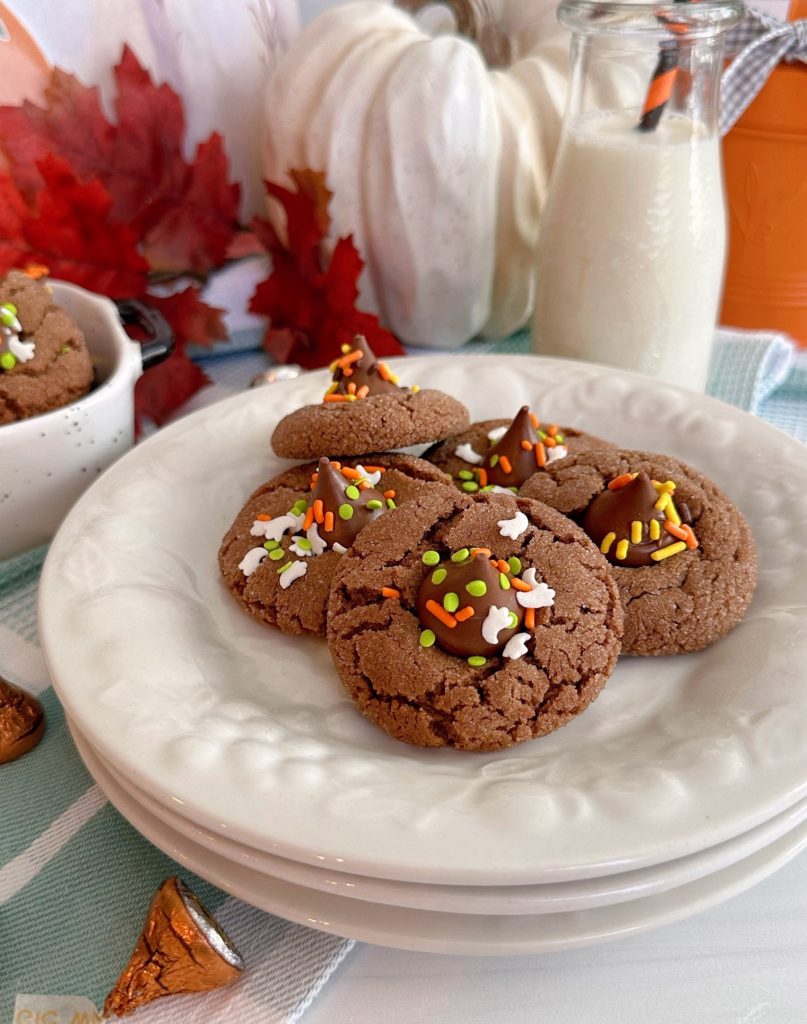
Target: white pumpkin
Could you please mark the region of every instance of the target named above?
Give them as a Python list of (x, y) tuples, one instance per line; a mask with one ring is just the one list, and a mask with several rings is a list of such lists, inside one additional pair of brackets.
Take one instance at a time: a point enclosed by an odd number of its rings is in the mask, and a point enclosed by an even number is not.
[[(458, 34), (428, 35), (412, 16), (397, 8), (365, 0), (328, 10), (308, 25), (279, 62), (268, 88), (265, 174), (270, 180), (283, 180), (290, 167), (324, 169), (333, 193), (333, 236), (352, 232), (367, 264), (361, 283), (361, 301), (409, 344), (437, 347), (455, 347), (477, 334), (504, 335), (526, 323), (533, 304), (533, 257), (539, 218), (560, 128), (568, 62), (568, 35), (555, 23), (555, 0), (492, 0), (494, 23), (477, 23), (481, 46)], [(481, 0), (451, 0), (466, 31)], [(508, 67), (489, 68), (482, 51), (501, 54), (512, 51)]]

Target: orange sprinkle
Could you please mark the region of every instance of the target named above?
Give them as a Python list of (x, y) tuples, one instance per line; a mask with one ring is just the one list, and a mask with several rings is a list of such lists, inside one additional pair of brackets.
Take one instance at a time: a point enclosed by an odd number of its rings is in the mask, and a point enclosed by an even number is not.
[(313, 491), (315, 489), (316, 483), (312, 481), (312, 482), (309, 487), (310, 490)]
[(630, 473), (624, 473), (617, 477), (608, 484), (608, 489), (614, 491), (623, 488), (633, 481), (633, 475)]
[(478, 468), (476, 471), (478, 482), (480, 487), (484, 487), (488, 485), (488, 479), (487, 470), (483, 468)]
[(524, 623), (527, 629), (531, 630), (535, 628), (535, 608), (527, 608), (525, 612), (525, 616)]
[(357, 398), (361, 399), (365, 397), (369, 394), (369, 386), (365, 384), (360, 387), (357, 392)]
[(432, 614), (441, 622), (449, 628), (455, 628), (457, 624), (457, 620), (433, 599), (429, 599), (426, 604), (426, 609)]
[(539, 442), (534, 446), (535, 458), (537, 466), (543, 468), (547, 463), (546, 449), (543, 443)]
[(48, 275), (49, 271), (48, 267), (43, 264), (37, 263), (27, 263), (23, 270), (23, 273), (30, 278), (34, 280), (38, 280)]
[(344, 370), (350, 367), (351, 364), (357, 362), (362, 358), (363, 354), (362, 350), (356, 349), (341, 357), (336, 362), (336, 366)]
[(331, 461), (330, 464), (332, 468), (339, 470), (341, 470), (341, 462)]
[(265, 522), (271, 521), (272, 517), (267, 514), (260, 514), (256, 517), (258, 521)]
[(552, 424), (547, 427), (546, 432), (548, 435), (554, 437), (557, 433), (559, 428), (556, 424)]
[(375, 466), (365, 465), (364, 468), (367, 472), (385, 472), (385, 468), (380, 466)]
[(458, 622), (463, 622), (474, 616), (474, 610), (472, 606), (468, 605), (459, 610), (456, 614), (455, 617)]
[(357, 486), (362, 490), (370, 489), (370, 483), (366, 479), (360, 481)]
[(361, 475), (358, 471), (353, 468), (349, 467), (343, 467), (341, 470), (343, 476), (349, 479), (355, 480), (356, 479), (361, 479)]
[(693, 550), (698, 549), (699, 543), (690, 525), (685, 525), (681, 528), (686, 532), (687, 536), (684, 538), (689, 550)]
[(401, 596), (400, 591), (392, 587), (385, 586), (381, 588), (381, 593), (384, 597), (389, 598), (399, 599)]
[(385, 363), (379, 362), (375, 365), (380, 377), (385, 381), (391, 381), (392, 377), (392, 373), (386, 365)]
[(490, 557), (491, 553), (490, 549), (482, 547), (471, 548), (471, 555), (474, 556), (481, 553), (487, 557)]
[(511, 568), (508, 562), (502, 559), (496, 561), (497, 568), (502, 572), (509, 575)]
[(534, 429), (538, 429), (540, 425), (540, 422), (538, 418), (534, 413), (530, 413), (530, 420)]
[(687, 541), (688, 535), (685, 528), (677, 526), (672, 521), (668, 520), (662, 524), (665, 531), (680, 540)]
[(326, 511), (324, 519), (324, 532), (333, 532), (334, 528), (334, 515), (332, 511)]
[(554, 437), (547, 435), (544, 442), (547, 447), (553, 447), (557, 446), (557, 441)]
[(347, 378), (353, 376), (353, 370), (350, 366), (346, 366), (343, 370), (343, 377)]
[(309, 507), (306, 512), (305, 517), (303, 523), (303, 529), (307, 531), (311, 526), (313, 522), (314, 518), (314, 512), (313, 507)]
[(526, 440), (522, 440), (520, 443), (521, 448), (525, 451), (530, 451), (533, 449), (533, 445), (530, 441)]
[(527, 592), (531, 591), (531, 587), (526, 583), (520, 579), (516, 577), (512, 577), (510, 580), (511, 586), (516, 590)]
[(324, 395), (323, 402), (344, 402), (348, 400), (346, 396), (342, 394), (337, 394), (336, 393), (332, 394)]
[(499, 460), (499, 464), (501, 467), (505, 475), (508, 475), (512, 473), (512, 466), (507, 456), (502, 455)]
[(388, 499), (394, 499), (396, 496), (396, 490), (391, 489), (383, 492), (383, 496)]
[(314, 518), (318, 524), (322, 524), (324, 520), (324, 507), (322, 499), (316, 499), (313, 504)]
[(348, 393), (352, 394), (356, 394), (356, 386), (355, 382), (351, 382), (348, 386)]

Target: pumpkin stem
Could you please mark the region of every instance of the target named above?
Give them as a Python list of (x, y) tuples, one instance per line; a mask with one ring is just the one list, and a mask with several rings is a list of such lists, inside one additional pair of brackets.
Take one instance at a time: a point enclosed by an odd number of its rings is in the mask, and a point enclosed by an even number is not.
[[(472, 41), (478, 46), (488, 67), (494, 68), (508, 67), (512, 60), (512, 45), (507, 33), (496, 23), (487, 0), (439, 0), (452, 10), (456, 21), (458, 33)], [(398, 6), (414, 14), (433, 0), (396, 0)]]

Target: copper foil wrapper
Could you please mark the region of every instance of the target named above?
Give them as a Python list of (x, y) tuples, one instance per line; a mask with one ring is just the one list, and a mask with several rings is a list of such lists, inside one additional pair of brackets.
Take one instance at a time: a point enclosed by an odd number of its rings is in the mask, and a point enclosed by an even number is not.
[(163, 883), (153, 897), (143, 930), (127, 966), (104, 1003), (104, 1016), (125, 1016), (158, 998), (166, 996), (210, 991), (233, 983), (241, 976), (244, 968), (243, 959), (224, 932), (187, 886), (178, 877), (171, 877)]
[(39, 743), (44, 732), (45, 723), (44, 712), (41, 704), (35, 697), (24, 690), (11, 684), (0, 677), (0, 764), (12, 761), (26, 754)]

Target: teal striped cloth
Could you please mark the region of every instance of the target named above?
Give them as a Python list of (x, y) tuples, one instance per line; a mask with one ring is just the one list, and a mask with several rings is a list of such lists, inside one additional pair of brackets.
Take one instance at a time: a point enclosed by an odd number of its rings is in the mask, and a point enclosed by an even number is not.
[[(17, 993), (77, 994), (99, 1006), (128, 959), (153, 892), (164, 878), (178, 872), (217, 917), (247, 960), (247, 974), (236, 987), (205, 995), (162, 1000), (141, 1013), (141, 1019), (159, 1024), (189, 1024), (228, 1019), (243, 1024), (296, 1022), (351, 948), (353, 943), (283, 921), (237, 901), (181, 868), (143, 839), (107, 802), (86, 771), (70, 739), (59, 703), (50, 687), (36, 636), (36, 594), (44, 549), (0, 566), (0, 673), (39, 695), (45, 707), (48, 727), (41, 745), (17, 762), (0, 767), (0, 1024), (11, 1021)], [(758, 414), (807, 441), (807, 361), (781, 335), (720, 331), (717, 338), (709, 383), (709, 393)], [(250, 350), (203, 360), (213, 385), (190, 404), (197, 406), (245, 387), (269, 361), (255, 346), (260, 336), (254, 334)], [(472, 341), (462, 352), (529, 352), (529, 336), (524, 332), (500, 342)]]

